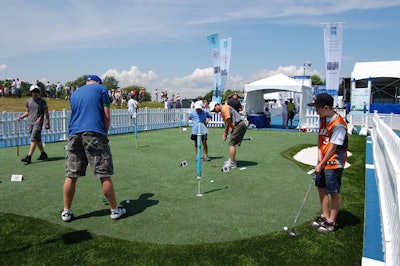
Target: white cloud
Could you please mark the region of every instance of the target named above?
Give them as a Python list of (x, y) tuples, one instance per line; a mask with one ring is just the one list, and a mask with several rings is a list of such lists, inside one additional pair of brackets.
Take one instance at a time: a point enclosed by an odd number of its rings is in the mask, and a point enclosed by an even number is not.
[(3, 64), (0, 64), (0, 71), (3, 71), (7, 69), (7, 65)]
[[(112, 76), (119, 81), (119, 86), (123, 88), (132, 85), (144, 86), (148, 92), (153, 93), (156, 88), (160, 91), (166, 91), (170, 94), (174, 94), (179, 93), (183, 99), (188, 99), (195, 98), (199, 96), (203, 96), (212, 90), (213, 76), (213, 70), (211, 67), (202, 69), (197, 68), (192, 72), (181, 77), (165, 78), (161, 80), (157, 80), (157, 73), (153, 71), (142, 73), (137, 66), (131, 66), (130, 70), (125, 70), (119, 71), (115, 69), (111, 69), (102, 74), (102, 79), (106, 76)], [(302, 66), (298, 68), (292, 65), (290, 66), (281, 66), (274, 70), (263, 69), (253, 73), (249, 79), (243, 78), (245, 77), (228, 75), (227, 85), (226, 89), (235, 90), (242, 90), (246, 83), (271, 76), (278, 73), (282, 73), (289, 76), (304, 75), (304, 70)], [(306, 69), (306, 75), (319, 75), (318, 70), (312, 70)]]

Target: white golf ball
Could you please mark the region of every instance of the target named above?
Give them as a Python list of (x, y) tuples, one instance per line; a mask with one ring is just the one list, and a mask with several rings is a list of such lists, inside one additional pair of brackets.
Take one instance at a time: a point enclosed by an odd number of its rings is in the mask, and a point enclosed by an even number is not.
[(130, 202), (130, 200), (126, 200), (126, 203), (129, 204)]
[(214, 183), (214, 180), (209, 181), (212, 183)]
[(284, 227), (283, 228), (284, 231), (288, 231), (288, 227), (286, 226)]

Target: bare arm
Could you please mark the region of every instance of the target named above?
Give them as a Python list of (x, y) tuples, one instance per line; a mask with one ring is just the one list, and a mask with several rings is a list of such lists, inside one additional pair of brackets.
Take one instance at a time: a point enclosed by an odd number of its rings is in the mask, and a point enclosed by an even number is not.
[(107, 135), (109, 130), (110, 124), (110, 108), (107, 106), (102, 107), (104, 108), (104, 117), (105, 129)]

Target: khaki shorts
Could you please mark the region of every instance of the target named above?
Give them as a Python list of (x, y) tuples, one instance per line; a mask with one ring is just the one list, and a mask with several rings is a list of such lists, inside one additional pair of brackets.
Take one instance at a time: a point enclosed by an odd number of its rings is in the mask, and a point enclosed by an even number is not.
[(30, 136), (30, 140), (33, 141), (41, 141), (41, 135), (42, 129), (42, 125), (30, 125), (29, 128)]
[(231, 146), (240, 145), (246, 132), (247, 128), (246, 124), (244, 121), (240, 121), (237, 125), (236, 124), (232, 133), (231, 132), (231, 137), (229, 142), (229, 146)]
[(67, 177), (75, 178), (86, 175), (86, 171), (87, 165), (90, 165), (94, 175), (98, 178), (110, 177), (113, 173), (113, 164), (112, 157), (107, 137), (98, 133), (90, 132), (84, 132), (86, 133), (77, 134), (70, 137), (67, 146), (66, 165), (65, 163)]

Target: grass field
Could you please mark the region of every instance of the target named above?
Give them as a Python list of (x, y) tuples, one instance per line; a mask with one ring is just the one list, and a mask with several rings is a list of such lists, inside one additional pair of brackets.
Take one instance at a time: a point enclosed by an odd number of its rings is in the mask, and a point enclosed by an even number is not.
[[(0, 112), (25, 112), (25, 101), (30, 97), (15, 98), (11, 97), (5, 98), (0, 98)], [(55, 99), (48, 99), (44, 98), (47, 102), (50, 111), (62, 111), (63, 109), (70, 110), (69, 101), (62, 99), (57, 100)], [(163, 103), (148, 102), (144, 102), (141, 108), (147, 107), (150, 108), (162, 108), (164, 107)], [(121, 107), (117, 107), (112, 105), (111, 108), (114, 109), (120, 109)], [(126, 108), (126, 106), (122, 107)]]
[[(0, 264), (6, 265), (235, 265), (360, 265), (362, 252), (364, 189), (365, 138), (357, 136), (350, 137), (350, 151), (354, 154), (349, 159), (351, 167), (345, 170), (342, 193), (342, 209), (339, 216), (340, 230), (330, 235), (320, 235), (308, 225), (320, 211), (315, 188), (311, 193), (297, 225), (298, 238), (290, 238), (281, 228), (292, 224), (310, 181), (305, 172), (311, 168), (293, 160), (292, 156), (303, 148), (313, 146), (316, 141), (316, 134), (263, 130), (247, 131), (246, 138), (251, 136), (253, 140), (246, 140), (238, 150), (238, 169), (224, 173), (219, 170), (223, 160), (227, 158), (227, 146), (219, 151), (221, 129), (210, 129), (209, 141), (211, 161), (202, 165), (202, 187), (203, 197), (197, 197), (197, 178), (193, 143), (189, 140), (190, 130), (168, 129), (148, 132), (140, 132), (136, 144), (131, 134), (111, 136), (110, 140), (115, 166), (114, 180), (118, 199), (128, 210), (127, 217), (116, 222), (110, 221), (108, 207), (103, 204), (100, 186), (90, 173), (78, 182), (78, 189), (73, 207), (77, 219), (67, 224), (61, 222), (60, 213), (62, 206), (62, 186), (64, 178), (64, 143), (50, 143), (45, 146), (50, 158), (46, 163), (34, 160), (31, 165), (23, 165), (15, 154), (15, 148), (0, 148), (2, 166), (0, 174), (0, 213), (2, 224), (0, 228)], [(10, 182), (10, 174), (23, 174), (24, 182)], [(180, 167), (181, 160), (188, 160), (188, 166)], [(29, 148), (25, 146), (20, 148), (22, 155)], [(217, 161), (218, 167), (211, 167)]]

